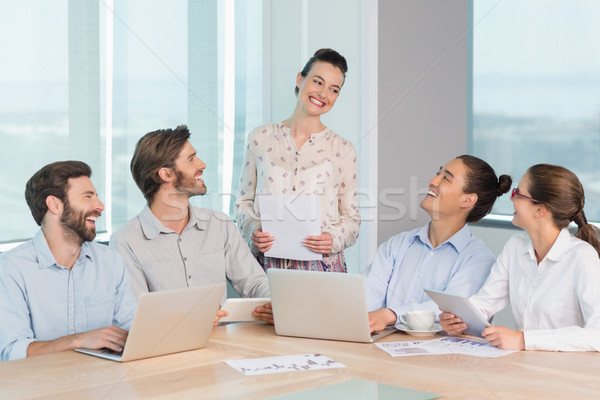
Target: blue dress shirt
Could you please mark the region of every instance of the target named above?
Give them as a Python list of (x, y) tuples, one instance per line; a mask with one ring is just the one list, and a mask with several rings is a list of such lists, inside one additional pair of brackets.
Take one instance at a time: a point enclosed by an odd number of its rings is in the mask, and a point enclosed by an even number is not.
[(58, 265), (50, 250), (42, 231), (40, 229), (33, 239), (7, 252), (0, 255), (0, 353), (2, 361), (25, 358), (29, 344), (36, 340), (52, 340), (68, 335), (92, 330), (112, 325), (129, 330), (137, 305), (130, 290), (130, 280), (123, 261), (117, 252), (107, 246), (91, 242), (82, 243), (80, 255), (71, 270)]
[(484, 283), (495, 261), (495, 257), (482, 241), (471, 234), (467, 224), (446, 241), (434, 249), (429, 239), (429, 223), (423, 227), (394, 236), (380, 246), (370, 267), (365, 273), (365, 281), (368, 310), (373, 311), (383, 308), (388, 308), (395, 312), (399, 320), (400, 316), (411, 310), (433, 310), (438, 316), (441, 312), (438, 307), (422, 289), (426, 288), (444, 291), (468, 297), (476, 293)]

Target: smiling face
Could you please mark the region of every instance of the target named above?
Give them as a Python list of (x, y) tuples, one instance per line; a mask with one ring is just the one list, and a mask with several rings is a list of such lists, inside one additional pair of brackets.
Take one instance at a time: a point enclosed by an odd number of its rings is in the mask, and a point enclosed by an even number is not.
[(101, 216), (104, 206), (97, 196), (97, 193), (89, 177), (82, 176), (82, 177), (68, 179), (69, 187), (60, 219), (61, 224), (68, 238), (80, 244), (86, 241), (92, 241), (96, 235), (96, 219)]
[(298, 101), (303, 107), (306, 112), (311, 115), (322, 115), (329, 111), (337, 99), (340, 91), (344, 82), (344, 75), (340, 69), (326, 62), (315, 62), (305, 78), (298, 72), (296, 85), (299, 89), (298, 97)]
[(208, 191), (202, 178), (203, 171), (206, 167), (205, 163), (197, 157), (196, 151), (189, 141), (187, 141), (175, 162), (175, 166), (174, 170), (176, 177), (173, 185), (178, 192), (189, 196), (204, 195)]
[(421, 207), (429, 214), (432, 219), (437, 219), (462, 213), (465, 219), (474, 203), (472, 197), (476, 195), (464, 193), (463, 189), (466, 184), (468, 169), (460, 159), (454, 159), (440, 168), (435, 177), (430, 180), (428, 193), (421, 203)]
[[(532, 224), (535, 219), (534, 215), (538, 211), (539, 205), (535, 204), (530, 200), (523, 197), (516, 196), (511, 198), (514, 210), (512, 224), (526, 230)], [(529, 190), (529, 177), (527, 173), (519, 180), (518, 189), (519, 194), (527, 197), (531, 197)]]

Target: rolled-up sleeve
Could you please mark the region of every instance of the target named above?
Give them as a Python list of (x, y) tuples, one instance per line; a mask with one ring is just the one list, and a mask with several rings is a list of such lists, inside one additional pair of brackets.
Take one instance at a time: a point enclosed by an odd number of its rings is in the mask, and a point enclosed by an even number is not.
[(226, 267), (226, 274), (232, 285), (242, 297), (270, 297), (270, 293), (269, 289), (267, 276), (250, 251), (240, 234), (235, 224), (231, 221), (226, 221), (225, 227), (227, 238), (225, 251)]
[(113, 320), (114, 325), (123, 329), (129, 330), (133, 320), (137, 306), (136, 300), (135, 300), (130, 288), (130, 276), (122, 258), (115, 252), (115, 263), (119, 266), (117, 270), (120, 276), (120, 278), (116, 289), (115, 310)]
[[(258, 253), (258, 249), (254, 247), (251, 239), (253, 231), (261, 227), (260, 217), (255, 211), (255, 201), (257, 182), (257, 167), (254, 160), (254, 156), (248, 144), (246, 151), (239, 184), (238, 188), (237, 199), (234, 206), (234, 218), (241, 232), (243, 237), (253, 251)], [(252, 136), (252, 132), (248, 140), (250, 142)]]
[(18, 273), (6, 263), (4, 259), (0, 255), (0, 348), (2, 361), (25, 358), (27, 354), (27, 348), (35, 340), (31, 325), (29, 309), (24, 290), (24, 282)]
[(327, 223), (324, 229), (325, 232), (329, 232), (333, 238), (333, 244), (331, 253), (335, 254), (355, 244), (359, 234), (360, 224), (360, 216), (358, 208), (358, 169), (357, 154), (352, 144), (348, 141), (343, 141), (339, 152), (340, 156), (339, 165), (343, 172), (341, 176), (337, 198), (339, 214), (339, 221), (334, 223)]

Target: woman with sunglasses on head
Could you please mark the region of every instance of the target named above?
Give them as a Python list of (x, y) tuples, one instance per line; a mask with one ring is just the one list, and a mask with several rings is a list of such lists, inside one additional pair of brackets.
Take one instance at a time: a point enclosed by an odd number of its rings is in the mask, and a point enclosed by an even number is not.
[[(485, 339), (495, 346), (504, 349), (566, 351), (600, 351), (600, 246), (597, 229), (587, 222), (584, 212), (584, 190), (577, 176), (566, 168), (547, 164), (538, 164), (529, 168), (511, 195), (514, 208), (513, 224), (524, 229), (527, 235), (517, 235), (510, 239), (495, 263), (488, 278), (478, 293), (468, 300), (489, 319), (510, 303), (517, 330), (499, 326), (487, 327), (483, 332)], [(449, 313), (441, 313), (440, 324), (449, 335), (461, 334), (466, 328), (466, 324), (459, 318)], [(572, 221), (578, 226), (577, 234), (573, 237), (567, 228)]]
[[(321, 116), (329, 111), (335, 103), (344, 84), (347, 65), (345, 58), (333, 49), (319, 49), (296, 76), (295, 88), (297, 103), (291, 117), (281, 122), (258, 127), (249, 134), (247, 148), (240, 181), (237, 200), (234, 207), (235, 220), (251, 249), (264, 268), (282, 268), (339, 272), (347, 272), (343, 250), (355, 243), (359, 233), (360, 216), (358, 212), (358, 170), (357, 157), (352, 143), (335, 133), (321, 122)], [(322, 260), (310, 261), (289, 260), (264, 256), (277, 239), (262, 230), (257, 196), (262, 194), (305, 195), (317, 195), (320, 202), (321, 234), (306, 237), (302, 243), (309, 249), (324, 256)]]

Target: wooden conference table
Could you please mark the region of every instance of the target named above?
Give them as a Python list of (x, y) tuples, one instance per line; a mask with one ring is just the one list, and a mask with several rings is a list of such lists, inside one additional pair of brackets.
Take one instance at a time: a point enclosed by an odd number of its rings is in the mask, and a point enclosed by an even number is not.
[[(275, 335), (273, 326), (262, 323), (239, 323), (217, 327), (212, 333), (208, 346), (203, 349), (124, 363), (118, 363), (70, 351), (27, 359), (0, 363), (0, 399), (41, 398), (82, 399), (122, 399), (155, 398), (193, 399), (224, 398), (260, 399), (357, 378), (442, 394), (442, 399), (591, 399), (600, 398), (600, 353), (520, 352), (494, 359), (455, 355), (391, 357), (373, 344), (367, 344), (283, 337)], [(281, 373), (268, 375), (246, 376), (225, 364), (224, 360), (298, 354), (320, 353), (346, 365), (346, 368)], [(415, 339), (399, 331), (380, 341), (401, 341)]]

